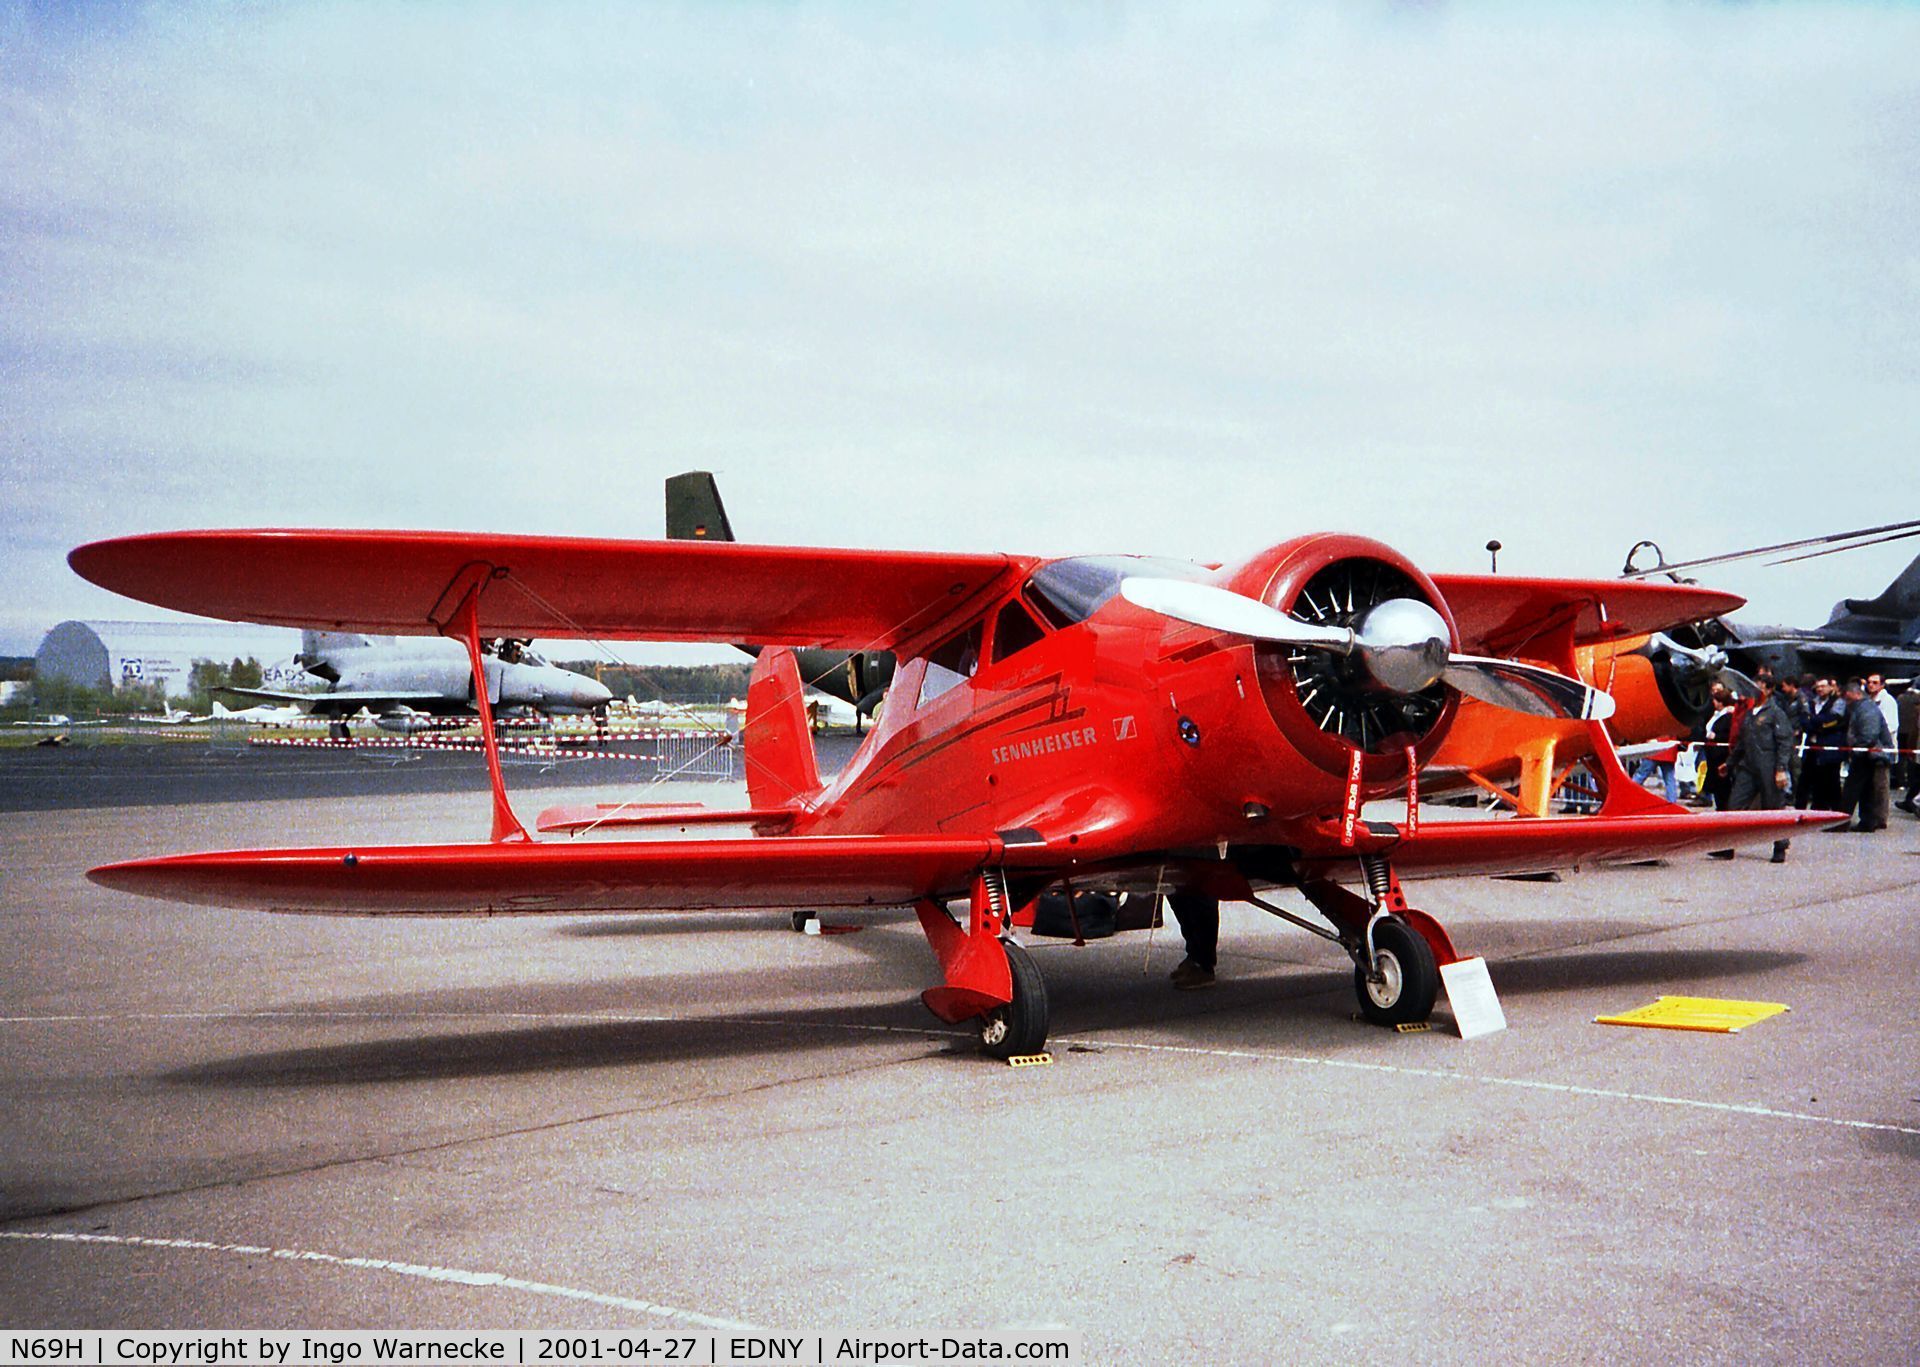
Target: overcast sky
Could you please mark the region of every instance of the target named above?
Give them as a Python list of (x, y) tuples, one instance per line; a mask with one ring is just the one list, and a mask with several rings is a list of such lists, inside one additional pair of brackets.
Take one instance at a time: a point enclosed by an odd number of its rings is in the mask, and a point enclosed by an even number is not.
[[(1358, 529), (1394, 543), (1430, 569), (1481, 569), (1489, 536), (1516, 573), (1613, 574), (1631, 541), (1653, 536), (1674, 559), (1920, 515), (1920, 9), (1912, 6), (1332, 6), (924, 5), (199, 4), (54, 6), (0, 4), (0, 652), (28, 653), (58, 619), (155, 615), (74, 578), (64, 553), (100, 536), (188, 526), (343, 525), (658, 536), (665, 474), (716, 469), (737, 531), (763, 541), (1066, 553), (1108, 549), (1230, 560), (1307, 529)], [(1748, 619), (1817, 622), (1841, 595), (1877, 592), (1920, 547), (1910, 542), (1785, 570), (1738, 568), (1714, 580), (1754, 599)]]

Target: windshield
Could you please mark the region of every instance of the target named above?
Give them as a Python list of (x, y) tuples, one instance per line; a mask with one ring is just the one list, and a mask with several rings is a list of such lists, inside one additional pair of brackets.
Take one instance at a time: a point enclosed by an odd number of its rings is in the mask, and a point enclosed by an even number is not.
[(1188, 580), (1203, 580), (1210, 572), (1194, 563), (1164, 558), (1133, 556), (1084, 556), (1054, 561), (1037, 570), (1027, 584), (1028, 595), (1057, 629), (1085, 620), (1118, 593), (1123, 579), (1134, 577)]

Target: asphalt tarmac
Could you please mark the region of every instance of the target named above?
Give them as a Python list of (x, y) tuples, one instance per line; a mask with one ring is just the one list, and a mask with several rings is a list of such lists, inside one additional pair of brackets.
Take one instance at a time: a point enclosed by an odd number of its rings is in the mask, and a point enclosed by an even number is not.
[[(290, 918), (177, 906), (107, 892), (82, 878), (95, 862), (205, 847), (482, 836), (486, 796), (467, 791), (15, 811), (1, 815), (0, 1323), (8, 1327), (298, 1328), (708, 1327), (975, 1333), (1070, 1325), (1093, 1361), (1912, 1361), (1920, 1344), (1920, 1051), (1914, 987), (1919, 824), (1901, 814), (1885, 835), (1806, 835), (1783, 867), (1762, 857), (1574, 873), (1558, 884), (1457, 880), (1419, 884), (1417, 900), (1490, 964), (1511, 1028), (1463, 1042), (1443, 1005), (1429, 1033), (1395, 1035), (1355, 1022), (1350, 969), (1336, 949), (1242, 906), (1226, 909), (1220, 985), (1181, 995), (1164, 982), (1180, 951), (1171, 934), (1035, 947), (1053, 1002), (1053, 1064), (1016, 1070), (987, 1061), (917, 1004), (932, 961), (911, 918), (875, 913), (856, 934), (801, 936), (774, 914), (406, 921)], [(1665, 993), (1779, 1001), (1793, 1010), (1729, 1036), (1594, 1025)], [(632, 794), (617, 787), (540, 791), (521, 806)]]

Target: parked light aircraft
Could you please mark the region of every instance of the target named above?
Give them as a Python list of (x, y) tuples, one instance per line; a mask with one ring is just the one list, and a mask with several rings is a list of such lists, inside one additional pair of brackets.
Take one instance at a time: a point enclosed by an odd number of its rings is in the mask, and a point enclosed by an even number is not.
[[(367, 710), (382, 729), (409, 732), (433, 728), (441, 717), (473, 714), (475, 668), (461, 644), (446, 639), (306, 630), (300, 659), (309, 673), (328, 683), (325, 692), (300, 692), (230, 687), (222, 692), (297, 707), (312, 715), (330, 718), (335, 735), (343, 734), (348, 720)], [(490, 642), (479, 658), (489, 703), (504, 710), (525, 709), (547, 714), (579, 714), (603, 710), (611, 699), (610, 690), (596, 680), (549, 663), (515, 637)]]
[[(1727, 596), (1671, 584), (1427, 574), (1387, 546), (1355, 535), (1302, 535), (1220, 569), (1133, 556), (1030, 557), (412, 532), (162, 533), (91, 544), (72, 552), (71, 565), (93, 583), (169, 608), (253, 622), (458, 636), (478, 672), (483, 638), (499, 635), (760, 642), (743, 735), (749, 808), (729, 811), (611, 807), (548, 814), (542, 830), (747, 824), (750, 838), (536, 841), (518, 820), (504, 788), (489, 696), (477, 700), (494, 795), (488, 842), (228, 851), (136, 860), (92, 870), (103, 886), (184, 901), (316, 914), (474, 914), (912, 906), (936, 957), (939, 980), (921, 999), (943, 1021), (978, 1021), (983, 1047), (1000, 1057), (1038, 1050), (1049, 1030), (1045, 983), (1007, 928), (1052, 887), (1247, 901), (1337, 942), (1351, 958), (1362, 1014), (1385, 1025), (1424, 1020), (1435, 1002), (1438, 966), (1458, 957), (1441, 923), (1409, 903), (1401, 878), (1637, 859), (1765, 841), (1835, 813), (1686, 813), (1627, 781), (1603, 730), (1611, 699), (1564, 673), (1500, 657), (1511, 634), (1552, 618), (1572, 648), (1645, 634), (1722, 608)], [(1527, 713), (1576, 719), (1594, 729), (1606, 799), (1595, 817), (1426, 820), (1412, 798), (1397, 821), (1364, 819), (1361, 804), (1418, 777), (1452, 727), (1463, 694)], [(892, 699), (863, 746), (830, 783), (817, 774), (793, 646), (896, 653)], [(1272, 902), (1278, 889), (1297, 891), (1331, 929)]]
[[(1520, 657), (1567, 670), (1614, 696), (1618, 709), (1607, 730), (1616, 742), (1630, 747), (1685, 737), (1712, 714), (1711, 686), (1723, 682), (1735, 697), (1753, 697), (1757, 686), (1733, 661), (1786, 676), (1812, 667), (1839, 676), (1878, 670), (1889, 676), (1912, 673), (1920, 660), (1920, 558), (1874, 600), (1843, 600), (1827, 626), (1809, 631), (1741, 625), (1729, 618), (1737, 599), (1692, 623), (1674, 625), (1673, 632), (1572, 647), (1554, 621), (1544, 620), (1507, 644)], [(1539, 815), (1573, 770), (1593, 756), (1585, 729), (1466, 703), (1423, 781), (1430, 793), (1474, 785), (1526, 815)], [(1628, 578), (1660, 577), (1688, 585), (1682, 571), (1775, 554), (1782, 565), (1920, 534), (1920, 522), (1902, 522), (1667, 564), (1655, 542), (1640, 542), (1629, 554), (1623, 573)], [(1637, 567), (1636, 556), (1650, 549), (1659, 563)]]
[(159, 714), (137, 714), (129, 718), (133, 723), (147, 725), (175, 726), (207, 721), (207, 716), (197, 716), (184, 709), (178, 710), (172, 708), (170, 700), (163, 699), (163, 712)]
[(212, 704), (211, 720), (217, 723), (242, 723), (286, 728), (297, 724), (308, 715), (295, 705), (272, 706), (264, 703), (241, 709), (230, 709), (216, 699)]

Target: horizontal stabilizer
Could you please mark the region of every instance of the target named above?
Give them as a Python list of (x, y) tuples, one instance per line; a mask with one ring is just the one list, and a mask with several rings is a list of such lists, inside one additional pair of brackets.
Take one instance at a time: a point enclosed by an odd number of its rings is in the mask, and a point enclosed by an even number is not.
[(674, 827), (694, 825), (792, 825), (798, 810), (787, 807), (755, 809), (708, 808), (700, 804), (663, 804), (613, 803), (584, 806), (558, 806), (540, 812), (535, 828), (542, 833), (579, 833), (591, 830), (640, 827)]

